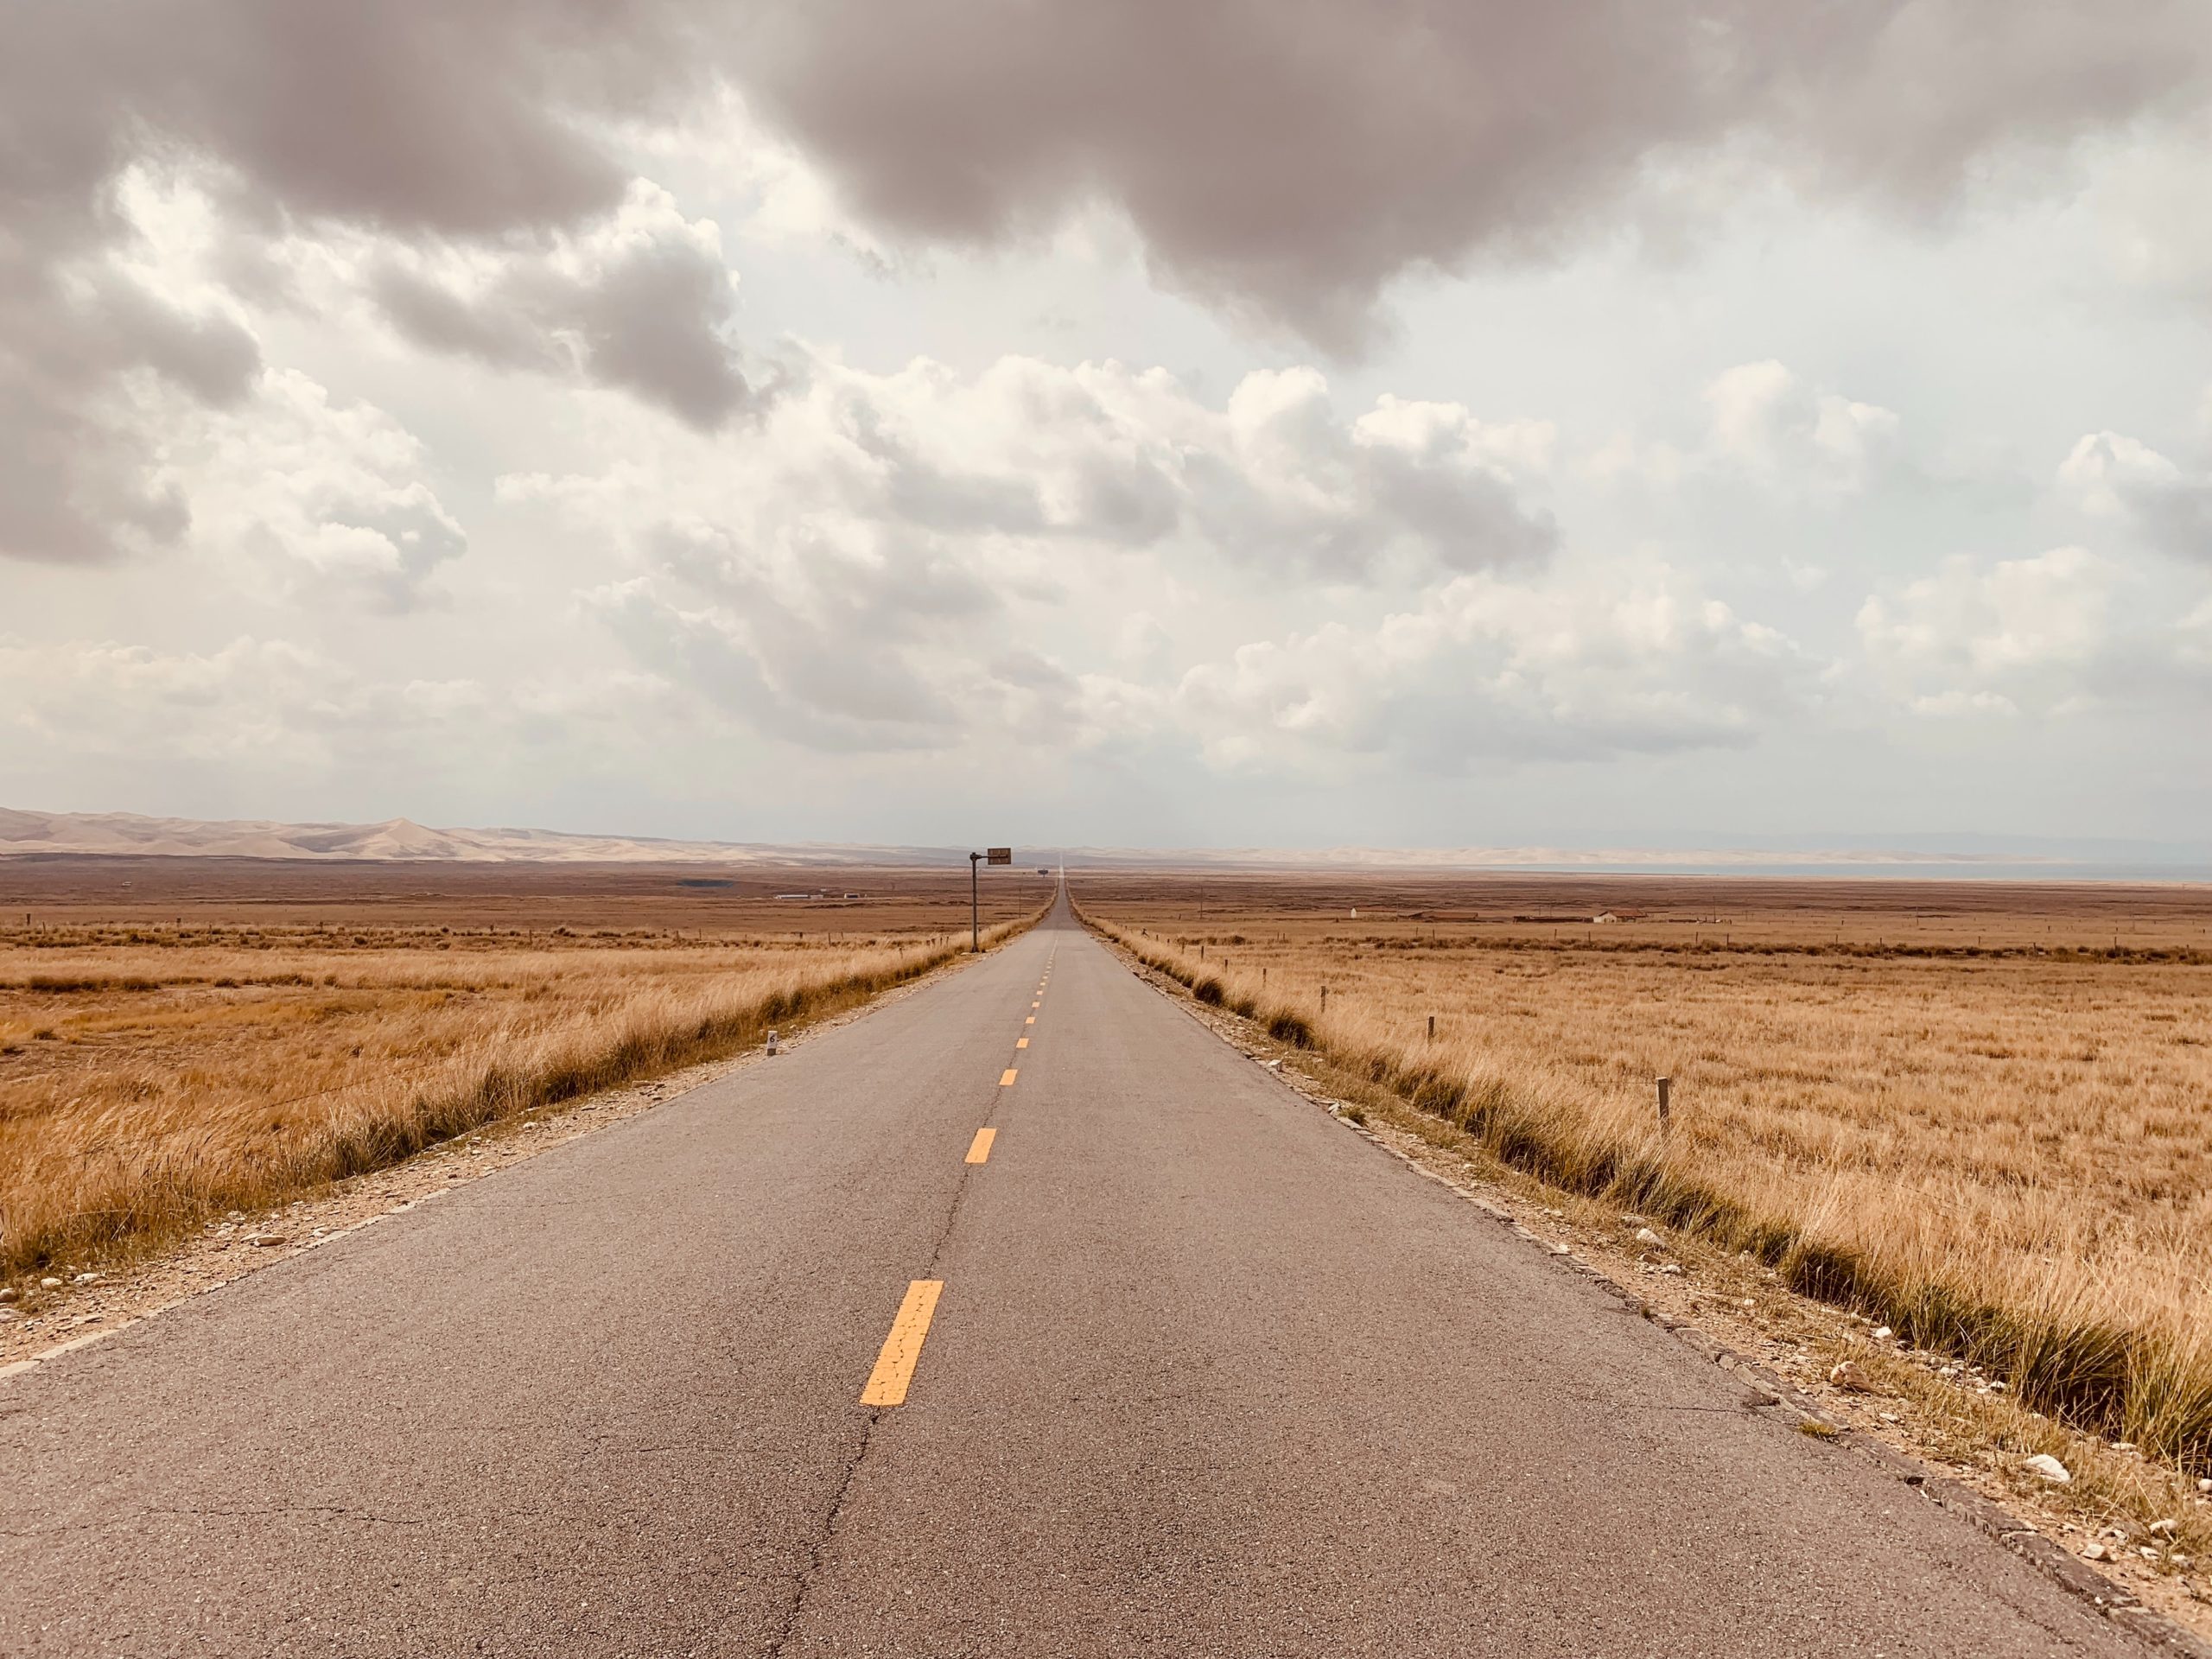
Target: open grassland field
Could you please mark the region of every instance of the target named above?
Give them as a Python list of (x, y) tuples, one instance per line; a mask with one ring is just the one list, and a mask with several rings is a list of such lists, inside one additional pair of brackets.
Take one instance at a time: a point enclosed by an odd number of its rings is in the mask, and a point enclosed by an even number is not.
[[(1975, 1362), (2038, 1408), (2212, 1475), (2212, 891), (2206, 888), (1572, 877), (1230, 877), (1079, 876), (1071, 888), (1084, 915), (1196, 990), (1465, 1129), (1505, 1163), (1764, 1258), (1798, 1288), (1889, 1323), (1905, 1342)], [(1656, 1078), (1672, 1078), (1671, 1127), (1657, 1123)]]
[[(760, 1040), (768, 1028), (837, 1011), (949, 958), (969, 942), (967, 871), (603, 867), (303, 865), (246, 861), (0, 858), (0, 1277), (34, 1282), (42, 1268), (141, 1249), (226, 1209), (260, 1206), (397, 1160), (486, 1122), (725, 1053)], [(1052, 883), (1021, 869), (991, 871), (982, 889), (986, 928), (1041, 911)]]

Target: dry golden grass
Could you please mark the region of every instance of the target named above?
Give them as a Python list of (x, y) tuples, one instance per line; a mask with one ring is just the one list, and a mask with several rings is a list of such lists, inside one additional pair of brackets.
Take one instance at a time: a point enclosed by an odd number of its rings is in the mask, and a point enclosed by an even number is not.
[[(227, 1209), (256, 1209), (398, 1159), (489, 1121), (736, 1051), (784, 1027), (846, 1008), (955, 956), (967, 944), (964, 872), (956, 898), (950, 882), (836, 916), (841, 924), (713, 938), (666, 926), (572, 928), (537, 906), (493, 929), (466, 907), (447, 909), (455, 923), (393, 926), (379, 910), (357, 925), (283, 923), (165, 895), (172, 917), (76, 918), (0, 931), (0, 1276), (148, 1248)], [(1007, 888), (996, 896), (1001, 918), (1037, 899)], [(571, 895), (552, 914), (575, 913)]]
[[(1902, 888), (1885, 903), (1848, 883), (1856, 926), (1839, 921), (1837, 898), (1798, 911), (1750, 884), (1720, 895), (1753, 948), (1694, 918), (1715, 897), (1611, 888), (1613, 905), (1648, 900), (1636, 921), (1579, 925), (1475, 913), (1445, 921), (1438, 893), (1332, 893), (1301, 913), (1293, 887), (1214, 880), (1201, 928), (1192, 883), (1090, 882), (1076, 893), (1088, 915), (1187, 984), (1462, 1128), (1507, 1163), (1761, 1256), (1797, 1287), (1878, 1317), (1910, 1341), (1983, 1364), (2020, 1397), (2071, 1421), (2212, 1473), (2212, 954), (2196, 948), (2209, 896), (2151, 893), (2137, 916), (2113, 913), (2113, 897), (1980, 888), (1952, 906), (1949, 889)], [(1660, 1134), (1654, 1079), (1673, 1078), (1673, 1130)]]

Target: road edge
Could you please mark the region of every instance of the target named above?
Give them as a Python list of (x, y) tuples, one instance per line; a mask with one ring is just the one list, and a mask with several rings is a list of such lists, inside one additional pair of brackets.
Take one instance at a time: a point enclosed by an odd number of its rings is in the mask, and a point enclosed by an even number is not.
[[(75, 1333), (0, 1363), (0, 1385), (182, 1306), (429, 1203), (438, 1197), (631, 1120), (772, 1058), (763, 1039), (729, 1053), (497, 1120), (266, 1211), (256, 1230), (264, 1233), (271, 1219), (286, 1230), (265, 1256), (253, 1248), (210, 1282), (187, 1284), (188, 1263), (207, 1256), (211, 1243), (203, 1233), (136, 1260), (75, 1297), (59, 1297), (46, 1306)], [(998, 925), (980, 953), (961, 950), (909, 978), (876, 990), (859, 1001), (781, 1028), (777, 1051), (795, 1047), (798, 1039), (842, 1027), (934, 984), (1025, 936), (1049, 916), (1050, 906), (1033, 915)], [(100, 1301), (96, 1331), (76, 1309)], [(566, 1130), (532, 1142), (524, 1138), (530, 1128)], [(446, 1166), (464, 1157), (483, 1157), (486, 1160), (461, 1171)], [(414, 1190), (398, 1203), (385, 1202), (401, 1186)]]
[(1535, 1249), (1550, 1262), (1573, 1271), (1766, 1398), (1751, 1409), (1781, 1408), (1805, 1432), (1867, 1462), (2023, 1560), (2062, 1590), (2153, 1649), (2192, 1659), (2212, 1659), (2212, 1644), (2094, 1569), (2039, 1529), (1961, 1480), (1839, 1420), (1786, 1378), (1690, 1322), (1663, 1313), (1593, 1262), (1552, 1247), (1522, 1223), (1508, 1206), (1427, 1165), (1344, 1110), (1348, 1104), (1280, 1065), (1267, 1065), (1232, 1039), (1231, 1031), (1265, 1034), (1259, 1024), (1225, 1008), (1205, 1005), (1182, 982), (1147, 967), (1129, 948), (1095, 925), (1070, 900), (1077, 921), (1134, 976), (1176, 1006), (1210, 1035), (1262, 1065), (1293, 1098), (1323, 1109), (1344, 1127), (1426, 1179), (1437, 1183)]

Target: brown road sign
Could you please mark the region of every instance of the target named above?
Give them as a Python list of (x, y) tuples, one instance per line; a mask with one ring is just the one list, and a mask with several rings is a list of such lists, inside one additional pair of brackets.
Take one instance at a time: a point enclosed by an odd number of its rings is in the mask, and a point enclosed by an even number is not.
[(1010, 865), (1012, 861), (1011, 848), (991, 848), (987, 850), (987, 862), (992, 865)]

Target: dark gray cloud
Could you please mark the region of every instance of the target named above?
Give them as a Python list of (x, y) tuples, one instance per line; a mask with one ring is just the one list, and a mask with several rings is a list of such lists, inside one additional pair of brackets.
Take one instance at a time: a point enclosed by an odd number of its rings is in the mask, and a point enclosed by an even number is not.
[(2179, 464), (2127, 435), (2104, 430), (2080, 438), (2060, 470), (2059, 478), (2091, 512), (2119, 520), (2148, 545), (2178, 559), (2212, 563), (2212, 468)]
[(2196, 0), (2130, 0), (2091, 9), (2060, 0), (1883, 0), (1812, 7), (1738, 0), (1675, 7), (1630, 0), (1539, 6), (1503, 0), (1437, 6), (1427, 0), (1139, 0), (1116, 5), (1037, 0), (952, 6), (808, 0), (758, 15), (738, 71), (771, 118), (799, 135), (872, 220), (918, 236), (990, 242), (1051, 223), (1073, 205), (1096, 198), (1126, 209), (1166, 278), (1201, 296), (1287, 322), (1325, 345), (1356, 346), (1382, 286), (1402, 270), (1541, 246), (1624, 188), (1651, 157), (1748, 135), (1776, 162), (1832, 190), (1872, 193), (1923, 208), (1946, 198), (1976, 158), (2009, 140), (2053, 140), (2161, 105), (2202, 102), (2212, 32)]
[[(116, 407), (122, 376), (148, 368), (207, 403), (233, 402), (259, 368), (252, 339), (228, 319), (189, 316), (112, 278), (102, 256), (130, 242), (115, 188), (134, 161), (193, 162), (220, 192), (233, 228), (340, 223), (405, 239), (528, 240), (618, 208), (627, 178), (587, 137), (578, 117), (650, 117), (676, 108), (713, 73), (714, 54), (696, 48), (702, 8), (642, 0), (614, 9), (588, 0), (456, 6), (409, 0), (365, 6), (342, 0), (215, 0), (197, 6), (16, 0), (0, 23), (0, 555), (71, 560), (105, 557), (132, 540), (174, 538), (188, 521), (188, 504), (155, 480), (149, 441)], [(699, 298), (696, 273), (660, 268), (616, 272), (620, 281), (575, 298), (571, 316), (603, 374), (703, 421), (733, 405), (731, 385), (681, 358), (698, 339), (670, 308)]]
[(2130, 493), (2126, 505), (2152, 543), (2176, 556), (2212, 565), (2212, 479), (2200, 477), (2139, 487)]
[(720, 252), (683, 234), (680, 223), (648, 239), (627, 241), (587, 276), (568, 270), (541, 257), (517, 256), (496, 281), (479, 295), (464, 296), (405, 266), (388, 262), (372, 277), (372, 293), (397, 330), (424, 348), (468, 355), (499, 368), (548, 372), (569, 368), (592, 382), (623, 390), (702, 429), (714, 429), (752, 402), (753, 390), (741, 369), (734, 334), (734, 296)]
[[(454, 245), (513, 256), (518, 316), (500, 316), (421, 276), (383, 277), (377, 296), (413, 339), (517, 368), (571, 367), (710, 428), (745, 408), (750, 396), (728, 340), (728, 289), (698, 251), (664, 242), (567, 285), (531, 270), (550, 242), (620, 212), (629, 180), (594, 135), (607, 122), (671, 118), (725, 79), (823, 165), (861, 214), (892, 234), (984, 243), (1026, 234), (1095, 200), (1125, 210), (1164, 280), (1222, 307), (1349, 350), (1366, 335), (1382, 287), (1402, 270), (1545, 251), (1629, 187), (1649, 162), (1737, 140), (1817, 188), (1930, 208), (1995, 149), (2202, 103), (2212, 39), (2200, 0), (1878, 0), (1810, 6), (1731, 0), (1673, 7), (1627, 0), (1534, 6), (1511, 0), (1215, 0), (1214, 3), (999, 0), (956, 7), (877, 0), (768, 0), (735, 13), (702, 0), (12, 0), (0, 26), (0, 436), (14, 476), (0, 518), (0, 553), (73, 559), (111, 548), (121, 526), (172, 534), (184, 508), (151, 482), (147, 452), (111, 411), (118, 376), (147, 366), (203, 398), (231, 397), (255, 357), (232, 324), (141, 312), (107, 340), (113, 314), (67, 280), (128, 237), (114, 184), (135, 159), (189, 160), (220, 193), (232, 232), (344, 225), (429, 251)], [(1160, 503), (1102, 474), (1101, 512), (1156, 524)], [(548, 331), (582, 346), (566, 359)]]
[(258, 348), (250, 335), (226, 316), (187, 314), (129, 281), (115, 278), (67, 290), (44, 274), (0, 262), (0, 554), (62, 561), (107, 557), (123, 540), (158, 543), (174, 540), (190, 521), (188, 505), (175, 487), (154, 477), (150, 444), (115, 403), (118, 376), (133, 367), (149, 370), (213, 405), (234, 404), (261, 369)]
[(407, 339), (429, 351), (469, 356), (499, 368), (550, 371), (559, 366), (559, 355), (545, 334), (505, 304), (467, 297), (406, 267), (387, 262), (371, 276), (370, 291), (389, 321)]

